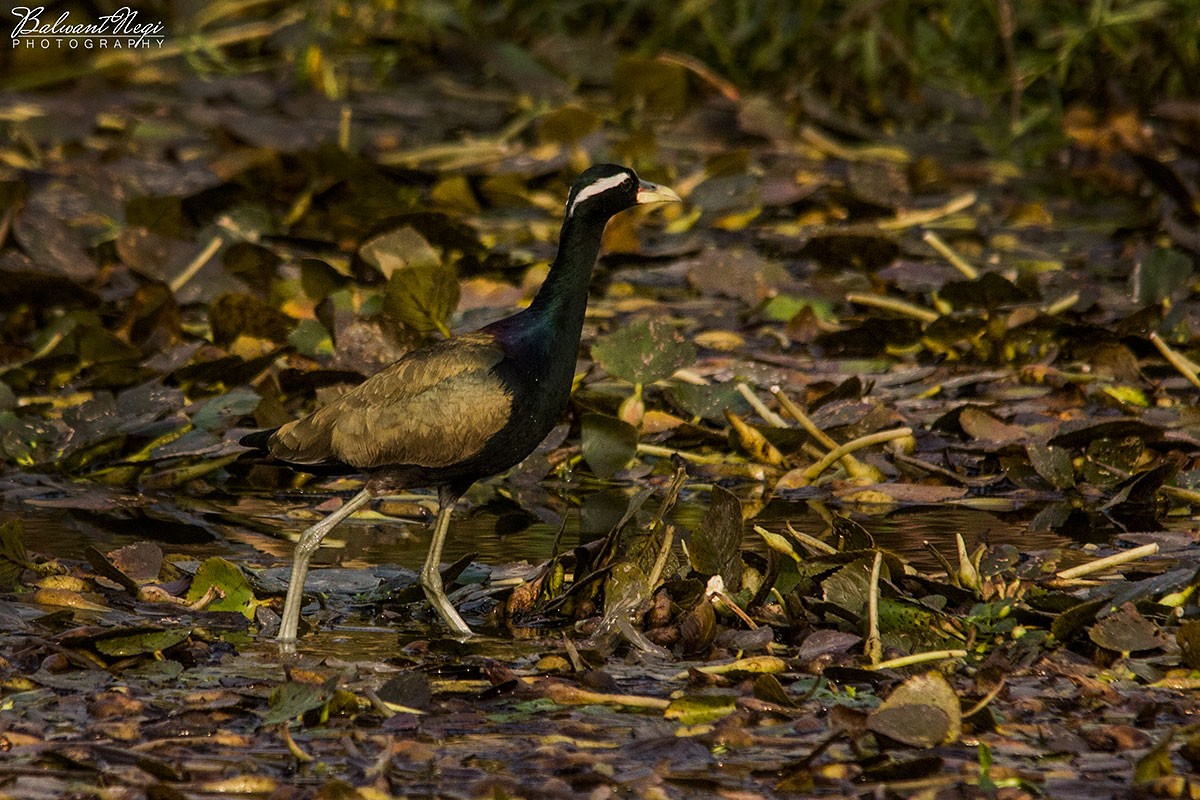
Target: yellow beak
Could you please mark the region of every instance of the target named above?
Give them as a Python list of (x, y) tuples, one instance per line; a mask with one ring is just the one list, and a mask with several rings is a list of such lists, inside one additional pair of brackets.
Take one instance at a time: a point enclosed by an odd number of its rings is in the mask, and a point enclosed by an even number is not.
[(662, 202), (681, 202), (681, 198), (673, 191), (670, 188), (647, 181), (641, 180), (636, 196), (636, 202), (639, 204)]

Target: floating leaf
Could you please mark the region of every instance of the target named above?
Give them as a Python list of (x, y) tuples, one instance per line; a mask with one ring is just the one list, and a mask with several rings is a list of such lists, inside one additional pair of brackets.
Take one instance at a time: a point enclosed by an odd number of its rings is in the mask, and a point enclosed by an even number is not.
[(900, 743), (916, 747), (929, 747), (956, 742), (961, 734), (961, 707), (957, 695), (941, 673), (933, 671), (910, 677), (897, 687), (880, 706), (868, 715), (867, 728)]
[(414, 710), (427, 708), (432, 702), (432, 691), (429, 678), (421, 671), (405, 671), (390, 679), (381, 686), (377, 692), (378, 697), (391, 706), (401, 707)]
[(292, 681), (281, 685), (272, 691), (268, 701), (268, 710), (262, 715), (262, 723), (266, 725), (275, 724), (288, 721), (325, 705), (332, 697), (337, 676), (322, 685)]
[(159, 653), (184, 641), (191, 635), (190, 628), (173, 628), (164, 630), (141, 631), (127, 635), (107, 636), (95, 642), (95, 648), (105, 655), (122, 658), (137, 655)]
[(624, 467), (636, 454), (638, 436), (636, 428), (626, 422), (602, 414), (585, 414), (581, 421), (582, 454), (589, 467), (598, 477), (609, 478), (618, 470)]
[(724, 420), (724, 412), (728, 410), (736, 414), (743, 414), (749, 412), (749, 404), (733, 383), (698, 385), (681, 382), (672, 382), (667, 392), (667, 396), (671, 403), (681, 411), (691, 416), (718, 423)]
[(1097, 621), (1089, 630), (1089, 638), (1099, 646), (1109, 650), (1125, 653), (1162, 648), (1169, 641), (1156, 624), (1139, 613), (1132, 603), (1125, 603), (1113, 613)]
[(407, 269), (436, 267), (441, 265), (441, 256), (429, 243), (426, 239), (411, 226), (406, 225), (398, 229), (375, 237), (362, 244), (359, 255), (382, 274), (384, 278), (390, 280), (396, 272)]
[(397, 269), (389, 278), (383, 301), (383, 310), (386, 315), (421, 333), (427, 333), (437, 330), (445, 336), (451, 336), (447, 322), (457, 306), (460, 290), (454, 269), (435, 264)]
[(643, 318), (597, 339), (592, 348), (592, 357), (607, 372), (634, 384), (646, 384), (669, 377), (678, 369), (689, 365), (695, 360), (696, 350), (694, 345), (684, 340), (674, 327), (661, 320)]
[(248, 387), (238, 387), (224, 394), (214, 397), (206, 402), (191, 418), (194, 426), (201, 429), (212, 431), (226, 428), (241, 418), (252, 413), (258, 406), (262, 399), (256, 392)]
[(252, 590), (245, 576), (235, 564), (223, 558), (213, 557), (205, 561), (197, 572), (186, 597), (189, 603), (195, 603), (203, 597), (211, 585), (223, 592), (224, 596), (206, 607), (210, 611), (231, 611), (241, 613), (249, 619), (253, 618), (256, 601)]
[(735, 697), (723, 695), (710, 695), (690, 696), (686, 695), (672, 700), (663, 715), (668, 719), (677, 721), (684, 725), (696, 725), (714, 722), (736, 711)]
[(24, 541), (24, 525), (21, 519), (15, 518), (6, 521), (0, 525), (0, 592), (9, 592), (15, 587), (20, 576), (27, 564), (27, 556)]
[(720, 575), (729, 591), (734, 592), (740, 591), (743, 565), (740, 554), (743, 531), (743, 523), (741, 503), (731, 492), (714, 484), (709, 507), (699, 526), (693, 532), (689, 549), (693, 569), (704, 575)]
[(1056, 489), (1062, 489), (1069, 488), (1075, 485), (1075, 475), (1071, 457), (1069, 452), (1066, 448), (1036, 442), (1026, 445), (1026, 451), (1031, 464), (1040, 476)]
[(1195, 269), (1192, 257), (1176, 249), (1159, 247), (1155, 249), (1149, 256), (1138, 261), (1130, 278), (1130, 283), (1134, 302), (1141, 305), (1158, 304), (1171, 299), (1180, 292), (1186, 294)]

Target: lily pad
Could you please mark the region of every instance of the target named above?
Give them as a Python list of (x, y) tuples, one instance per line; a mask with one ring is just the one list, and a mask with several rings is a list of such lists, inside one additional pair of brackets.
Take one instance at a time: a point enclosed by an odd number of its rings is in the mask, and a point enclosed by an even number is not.
[(205, 561), (195, 575), (187, 596), (188, 603), (194, 603), (204, 596), (210, 586), (215, 586), (225, 595), (206, 607), (210, 611), (234, 611), (242, 614), (249, 619), (253, 618), (256, 601), (249, 583), (245, 576), (235, 564), (223, 558), (214, 557)]
[(690, 365), (696, 358), (696, 348), (692, 343), (685, 341), (675, 328), (664, 321), (643, 318), (597, 339), (592, 348), (592, 357), (609, 373), (635, 384), (646, 384), (669, 377), (678, 369)]

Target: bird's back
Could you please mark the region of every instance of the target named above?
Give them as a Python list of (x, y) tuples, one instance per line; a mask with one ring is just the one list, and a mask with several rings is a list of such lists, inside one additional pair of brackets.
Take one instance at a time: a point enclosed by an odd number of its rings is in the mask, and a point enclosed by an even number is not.
[(242, 439), (245, 445), (265, 447), (275, 459), (299, 465), (320, 465), (339, 462), (364, 471), (393, 466), (411, 466), (436, 470), (472, 459), (507, 424), (512, 411), (512, 392), (501, 377), (505, 351), (490, 337), (480, 334), (466, 334), (409, 354), (340, 397), (307, 416), (284, 425), (264, 438), (261, 432)]

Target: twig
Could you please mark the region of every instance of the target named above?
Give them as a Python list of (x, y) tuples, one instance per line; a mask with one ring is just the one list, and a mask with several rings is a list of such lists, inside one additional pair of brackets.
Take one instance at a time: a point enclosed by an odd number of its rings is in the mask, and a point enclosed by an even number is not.
[(749, 387), (745, 382), (737, 382), (736, 387), (737, 391), (744, 397), (758, 415), (769, 425), (773, 427), (782, 428), (789, 427), (785, 420), (766, 406), (758, 396)]
[(670, 701), (662, 698), (620, 694), (607, 694), (588, 690), (562, 683), (547, 681), (542, 687), (545, 697), (560, 705), (616, 705), (629, 708), (638, 708), (664, 710), (670, 705)]
[(922, 236), (923, 240), (941, 255), (956, 269), (967, 278), (972, 280), (978, 277), (978, 271), (948, 245), (935, 233), (927, 230)]
[[(838, 443), (817, 426), (799, 406), (778, 386), (772, 386), (768, 389), (776, 398), (782, 408), (811, 436), (822, 446), (829, 450), (838, 448)], [(866, 475), (875, 477), (875, 470), (859, 461), (849, 453), (840, 458), (848, 476), (854, 478)], [(823, 457), (823, 453), (818, 458)]]
[(877, 666), (882, 656), (882, 649), (878, 610), (879, 600), (879, 583), (882, 560), (882, 555), (881, 551), (876, 550), (873, 561), (869, 585), (868, 604), (868, 633), (864, 646), (864, 653), (872, 666)]
[(674, 542), (674, 534), (675, 530), (673, 525), (666, 525), (663, 540), (657, 557), (650, 574), (647, 579), (647, 584), (651, 592), (653, 592), (663, 571), (672, 546)]
[(1200, 388), (1200, 376), (1196, 373), (1200, 372), (1200, 365), (1197, 365), (1189, 359), (1177, 352), (1158, 336), (1157, 332), (1151, 332), (1149, 336), (1150, 340), (1168, 362), (1194, 385)]
[(990, 691), (978, 702), (968, 710), (962, 712), (962, 717), (967, 718), (972, 716), (985, 708), (999, 693), (1005, 687), (1005, 679), (1002, 675), (994, 688)]
[(905, 427), (889, 430), (877, 432), (851, 441), (841, 445), (830, 452), (822, 459), (804, 471), (801, 475), (807, 483), (815, 479), (830, 466), (847, 454), (863, 448), (889, 441), (912, 436), (912, 428)]
[(213, 234), (205, 246), (185, 268), (174, 278), (169, 282), (169, 287), (173, 294), (177, 292), (200, 271), (216, 253), (224, 242), (224, 237), (219, 234)]
[(969, 652), (965, 650), (941, 650), (912, 654), (880, 662), (871, 667), (876, 670), (894, 669), (928, 662), (953, 658), (965, 658)]
[(910, 211), (899, 213), (894, 219), (881, 221), (876, 225), (882, 230), (888, 231), (904, 229), (930, 223), (968, 208), (978, 200), (975, 192), (969, 192), (951, 199), (943, 205), (935, 208)]
[(1080, 299), (1080, 292), (1073, 292), (1048, 305), (1043, 308), (1043, 313), (1049, 316), (1054, 316), (1064, 312), (1076, 305)]
[(939, 318), (939, 314), (935, 312), (898, 299), (883, 296), (858, 293), (847, 293), (844, 299), (848, 302), (896, 312), (903, 315), (915, 318), (926, 323), (931, 323)]
[(1058, 572), (1055, 577), (1061, 580), (1070, 580), (1082, 577), (1133, 561), (1156, 554), (1159, 550), (1159, 544), (1154, 542), (1124, 551)]

